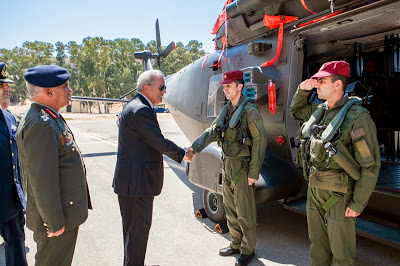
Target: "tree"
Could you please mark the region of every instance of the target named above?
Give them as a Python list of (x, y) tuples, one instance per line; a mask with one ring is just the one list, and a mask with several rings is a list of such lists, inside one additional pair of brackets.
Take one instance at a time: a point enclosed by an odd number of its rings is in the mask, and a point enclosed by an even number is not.
[(66, 57), (67, 57), (65, 53), (66, 47), (62, 42), (58, 42), (55, 44), (56, 48), (56, 53), (57, 51), (56, 58), (57, 63), (60, 67), (64, 67), (65, 63), (65, 61)]
[[(65, 68), (70, 72), (70, 85), (75, 95), (115, 98), (119, 98), (136, 87), (138, 77), (142, 72), (142, 65), (134, 59), (134, 52), (149, 50), (153, 53), (157, 52), (156, 42), (153, 40), (145, 44), (138, 38), (107, 40), (101, 37), (86, 37), (80, 45), (75, 42), (62, 43), (58, 41), (53, 47), (53, 44), (38, 41), (32, 42), (24, 42), (21, 47), (16, 47), (11, 50), (5, 49), (0, 49), (0, 61), (9, 65), (7, 70), (11, 79), (15, 81), (11, 98), (18, 101), (27, 97), (24, 74), (27, 69), (37, 65), (56, 64)], [(193, 40), (185, 46), (180, 41), (176, 45), (176, 49), (171, 52), (169, 56), (161, 60), (161, 69), (167, 76), (174, 73), (203, 56), (205, 53), (200, 42)], [(158, 64), (154, 64), (154, 68), (158, 68)]]
[(202, 57), (206, 53), (202, 49), (202, 44), (197, 41), (190, 41), (187, 46), (184, 46), (183, 43), (179, 42), (175, 45), (175, 49), (171, 52), (169, 56), (162, 60), (162, 68), (163, 72), (167, 75), (173, 74), (186, 66), (192, 63), (196, 60)]

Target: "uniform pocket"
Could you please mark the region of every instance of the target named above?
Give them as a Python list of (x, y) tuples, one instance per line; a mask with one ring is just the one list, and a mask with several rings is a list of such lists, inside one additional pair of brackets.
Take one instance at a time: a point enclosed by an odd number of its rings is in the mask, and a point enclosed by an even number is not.
[(374, 164), (375, 162), (374, 158), (368, 146), (368, 145), (364, 139), (363, 139), (354, 143), (355, 149), (355, 156), (361, 161), (363, 166), (366, 167), (368, 167)]
[(323, 141), (315, 138), (312, 138), (310, 145), (310, 153), (311, 161), (316, 162), (324, 162), (326, 159), (326, 148), (325, 150)]
[(65, 230), (69, 230), (75, 228), (81, 224), (86, 220), (88, 212), (87, 190), (86, 186), (81, 186), (73, 190), (66, 192), (62, 194), (62, 199), (63, 209), (65, 220)]
[(339, 221), (343, 221), (345, 218), (345, 213), (346, 207), (347, 207), (349, 202), (352, 197), (352, 193), (345, 193), (336, 203), (329, 211), (329, 216), (332, 220)]
[(309, 180), (310, 184), (309, 182), (310, 187), (318, 188), (337, 192), (345, 193), (347, 192), (348, 182), (348, 176), (346, 172), (328, 171), (317, 171), (314, 166), (310, 170)]
[(83, 200), (84, 196), (82, 187), (78, 187), (78, 188), (70, 192), (67, 192), (63, 194), (63, 205), (67, 208), (73, 208)]

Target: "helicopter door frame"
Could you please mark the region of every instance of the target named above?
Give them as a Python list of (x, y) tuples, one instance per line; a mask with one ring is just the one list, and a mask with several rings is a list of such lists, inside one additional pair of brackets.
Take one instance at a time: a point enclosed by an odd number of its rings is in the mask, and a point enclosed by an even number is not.
[(214, 118), (218, 116), (223, 107), (226, 103), (227, 101), (225, 97), (225, 95), (223, 91), (223, 85), (220, 85), (221, 80), (222, 82), (223, 74), (218, 74), (210, 77), (207, 98), (207, 103), (206, 112), (207, 118)]

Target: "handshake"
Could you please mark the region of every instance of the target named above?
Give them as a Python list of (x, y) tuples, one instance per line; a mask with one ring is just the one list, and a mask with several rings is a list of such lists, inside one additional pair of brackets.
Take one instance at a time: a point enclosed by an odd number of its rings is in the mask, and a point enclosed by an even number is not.
[(187, 147), (189, 148), (184, 148), (185, 152), (185, 155), (184, 160), (188, 162), (191, 162), (193, 157), (194, 157), (195, 153), (194, 155), (193, 148), (191, 147)]

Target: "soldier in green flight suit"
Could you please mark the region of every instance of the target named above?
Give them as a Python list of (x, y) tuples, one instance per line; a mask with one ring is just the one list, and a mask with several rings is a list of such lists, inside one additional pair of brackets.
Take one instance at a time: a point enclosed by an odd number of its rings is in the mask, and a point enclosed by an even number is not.
[(35, 257), (35, 266), (67, 266), (71, 265), (77, 238), (79, 226), (88, 218), (88, 210), (91, 206), (90, 198), (86, 178), (86, 169), (79, 149), (76, 143), (72, 132), (63, 118), (59, 113), (59, 109), (69, 104), (72, 92), (69, 86), (69, 74), (67, 70), (55, 65), (42, 65), (27, 70), (25, 74), (26, 83), (29, 94), (33, 102), (20, 123), (17, 133), (17, 143), (20, 153), (21, 165), (23, 176), (27, 181), (27, 209), (26, 213), (27, 227), (34, 232), (33, 237), (37, 245), (37, 251)]
[(254, 195), (255, 190), (254, 183), (259, 179), (259, 172), (263, 163), (266, 150), (266, 138), (263, 123), (260, 112), (252, 102), (242, 94), (242, 89), (244, 84), (242, 71), (232, 71), (224, 73), (224, 80), (219, 84), (223, 84), (225, 96), (229, 101), (223, 108), (217, 118), (212, 124), (192, 145), (187, 151), (188, 158), (191, 152), (195, 154), (200, 152), (212, 142), (217, 140), (223, 151), (224, 170), (223, 183), (223, 202), (231, 238), (232, 239), (229, 247), (221, 249), (219, 253), (222, 256), (229, 256), (241, 252), (234, 265), (245, 265), (249, 264), (253, 257), (256, 244), (256, 207)]
[[(307, 216), (309, 235), (311, 242), (309, 254), (311, 265), (355, 265), (356, 241), (355, 221), (364, 209), (375, 187), (381, 163), (375, 125), (368, 112), (361, 104), (361, 100), (357, 97), (349, 97), (345, 95), (345, 89), (349, 81), (350, 73), (350, 65), (344, 61), (332, 61), (324, 64), (316, 74), (300, 84), (290, 106), (290, 113), (293, 118), (304, 123), (301, 129), (301, 161), (305, 177), (308, 183), (307, 208)], [(319, 99), (326, 100), (323, 104), (317, 105), (307, 104), (307, 97), (316, 86)]]

